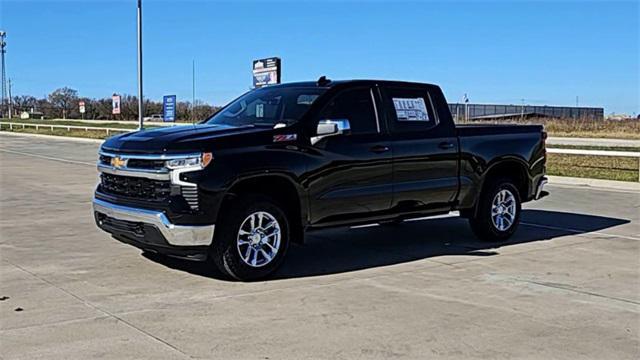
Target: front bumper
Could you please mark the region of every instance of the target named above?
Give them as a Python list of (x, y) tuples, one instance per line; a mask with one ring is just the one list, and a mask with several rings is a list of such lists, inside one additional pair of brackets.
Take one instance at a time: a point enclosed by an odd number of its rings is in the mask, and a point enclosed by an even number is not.
[(169, 221), (164, 212), (118, 205), (110, 202), (94, 198), (93, 203), (93, 209), (97, 225), (102, 229), (112, 234), (121, 241), (123, 237), (139, 247), (145, 246), (173, 248), (186, 247), (206, 247), (210, 245), (213, 239), (215, 225), (175, 225)]

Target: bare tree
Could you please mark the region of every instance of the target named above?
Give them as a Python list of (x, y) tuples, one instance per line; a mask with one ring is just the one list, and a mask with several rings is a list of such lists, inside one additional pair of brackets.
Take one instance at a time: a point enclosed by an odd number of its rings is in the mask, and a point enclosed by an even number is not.
[(26, 95), (22, 95), (18, 96), (13, 96), (12, 100), (14, 107), (14, 111), (18, 114), (23, 111), (30, 111), (37, 107), (38, 99), (32, 96)]
[(67, 87), (63, 87), (54, 91), (48, 95), (48, 99), (51, 104), (57, 108), (62, 110), (62, 118), (65, 119), (69, 110), (74, 106), (78, 99), (78, 91)]

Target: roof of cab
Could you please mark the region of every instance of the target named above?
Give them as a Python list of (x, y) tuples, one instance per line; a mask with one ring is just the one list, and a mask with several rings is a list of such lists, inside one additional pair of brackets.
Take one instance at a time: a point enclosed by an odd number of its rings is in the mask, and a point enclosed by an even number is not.
[(335, 86), (348, 84), (349, 85), (362, 85), (383, 84), (388, 85), (411, 86), (436, 86), (436, 85), (427, 83), (411, 82), (404, 81), (386, 80), (363, 79), (343, 80), (335, 80), (327, 79), (328, 81), (326, 84), (321, 86), (317, 81), (309, 81), (285, 83), (280, 84), (276, 85), (271, 85), (267, 88), (284, 87), (317, 87), (330, 88)]

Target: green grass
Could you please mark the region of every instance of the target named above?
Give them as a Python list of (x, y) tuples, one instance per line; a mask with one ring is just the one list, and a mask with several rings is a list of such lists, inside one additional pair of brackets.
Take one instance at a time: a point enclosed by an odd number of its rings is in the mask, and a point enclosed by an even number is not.
[(136, 129), (137, 127), (137, 123), (126, 124), (116, 123), (93, 123), (84, 121), (70, 120), (57, 120), (53, 121), (51, 120), (29, 119), (2, 119), (3, 122), (8, 122), (24, 124), (33, 124), (56, 125), (81, 126), (84, 127), (109, 128)]
[[(38, 134), (59, 136), (74, 137), (97, 139), (103, 139), (107, 138), (107, 134), (105, 130), (100, 130), (99, 127), (95, 127), (97, 130), (90, 130), (86, 131), (82, 129), (73, 129), (69, 130), (63, 129), (56, 129), (52, 130), (49, 128), (39, 128), (37, 131), (35, 127), (16, 128), (14, 127), (11, 131), (8, 125), (2, 124), (0, 127), (0, 131), (12, 132), (19, 133), (23, 133)], [(121, 132), (110, 131), (109, 137)]]
[(547, 173), (551, 175), (589, 178), (624, 181), (638, 182), (639, 172), (638, 158), (598, 156), (572, 155), (562, 154), (547, 154)]

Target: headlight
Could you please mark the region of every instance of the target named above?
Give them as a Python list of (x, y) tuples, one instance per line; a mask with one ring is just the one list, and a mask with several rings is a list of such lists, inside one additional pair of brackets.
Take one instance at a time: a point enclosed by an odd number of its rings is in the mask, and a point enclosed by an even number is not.
[(202, 169), (206, 167), (213, 159), (212, 153), (203, 153), (198, 156), (168, 160), (166, 162), (166, 167), (170, 169), (187, 168), (198, 168)]

